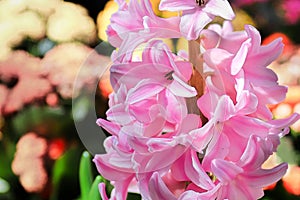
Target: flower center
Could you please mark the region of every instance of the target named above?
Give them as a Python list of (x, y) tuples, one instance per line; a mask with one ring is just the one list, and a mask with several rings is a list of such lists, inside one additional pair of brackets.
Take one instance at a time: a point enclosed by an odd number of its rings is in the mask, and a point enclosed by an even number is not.
[(164, 77), (168, 78), (166, 79), (169, 80), (173, 80), (172, 73), (173, 75), (174, 71), (171, 71), (167, 73)]
[(197, 5), (200, 6), (204, 6), (205, 2), (206, 4), (205, 0), (196, 0)]

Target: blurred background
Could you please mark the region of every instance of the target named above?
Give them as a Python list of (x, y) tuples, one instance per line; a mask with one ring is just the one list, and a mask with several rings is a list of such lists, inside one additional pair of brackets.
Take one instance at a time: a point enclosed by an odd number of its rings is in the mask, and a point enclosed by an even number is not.
[[(73, 1), (51, 0), (0, 0), (0, 200), (44, 200), (48, 199), (55, 200), (82, 199), (79, 177), (79, 169), (81, 156), (86, 149), (79, 137), (74, 122), (83, 120), (93, 105), (98, 117), (105, 117), (108, 94), (112, 91), (107, 72), (99, 76), (99, 66), (104, 72), (110, 61), (109, 57), (113, 49), (107, 42), (105, 31), (112, 13), (118, 10), (117, 4), (113, 1), (97, 0), (79, 0)], [(289, 89), (286, 100), (278, 105), (270, 105), (275, 118), (284, 118), (295, 112), (300, 112), (300, 0), (230, 0), (238, 17), (233, 22), (235, 30), (242, 30), (245, 24), (252, 24), (261, 32), (264, 45), (281, 36), (285, 45), (282, 55), (273, 63), (269, 66), (278, 74), (280, 84), (286, 85)], [(283, 179), (265, 189), (265, 200), (282, 199), (300, 199), (300, 121), (291, 127), (291, 133), (283, 139), (277, 153), (272, 156), (265, 164), (265, 168), (271, 167), (281, 162), (288, 162), (289, 168)], [(187, 44), (180, 39), (175, 41), (166, 41), (174, 51), (186, 48)], [(151, 0), (155, 13), (161, 17), (169, 17), (175, 14), (158, 10), (159, 0)], [(94, 93), (95, 105), (82, 93)], [(92, 176), (98, 175), (92, 163)], [(219, 18), (215, 22), (222, 22)]]

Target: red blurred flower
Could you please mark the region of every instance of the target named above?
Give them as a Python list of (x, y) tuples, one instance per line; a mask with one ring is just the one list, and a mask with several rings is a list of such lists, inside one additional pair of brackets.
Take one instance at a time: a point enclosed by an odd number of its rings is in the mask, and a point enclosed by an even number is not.
[(0, 102), (0, 114), (9, 114), (16, 111), (22, 109), (24, 105), (32, 102), (37, 99), (43, 98), (51, 89), (50, 84), (47, 79), (43, 78), (40, 71), (40, 59), (30, 55), (24, 51), (15, 51), (5, 60), (0, 62), (0, 95), (1, 93)]
[(59, 158), (63, 153), (66, 147), (66, 144), (64, 140), (62, 139), (55, 139), (51, 141), (49, 145), (49, 149), (48, 154), (51, 159), (55, 160)]
[(268, 36), (263, 40), (262, 44), (265, 45), (269, 44), (270, 43), (276, 39), (278, 38), (282, 38), (282, 41), (284, 45), (283, 53), (282, 53), (281, 57), (288, 57), (294, 54), (295, 47), (293, 43), (289, 37), (283, 33), (277, 32)]

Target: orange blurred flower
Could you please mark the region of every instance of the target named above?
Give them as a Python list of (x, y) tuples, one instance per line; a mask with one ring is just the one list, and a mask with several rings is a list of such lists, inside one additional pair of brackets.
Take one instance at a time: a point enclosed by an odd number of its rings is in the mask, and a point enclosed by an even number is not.
[[(291, 127), (291, 129), (293, 129), (295, 131), (300, 133), (300, 120), (298, 120), (298, 121), (294, 123)], [(294, 112), (300, 114), (300, 101), (294, 106), (293, 111)]]
[(289, 165), (289, 166), (288, 170), (286, 174), (282, 179), (284, 188), (290, 193), (294, 195), (299, 195), (300, 197), (300, 167), (298, 166), (293, 165)]
[(113, 89), (111, 85), (109, 75), (109, 71), (107, 70), (103, 75), (100, 80), (98, 84), (98, 86), (100, 90), (103, 97), (108, 98), (109, 94), (111, 94), (113, 91)]
[(21, 138), (18, 142), (16, 147), (17, 147), (14, 159), (12, 163), (12, 170), (16, 175), (20, 176), (20, 181), (25, 190), (29, 192), (39, 192), (43, 190), (48, 180), (48, 176), (44, 168), (44, 164), (42, 158), (45, 154), (47, 149), (47, 142), (44, 138), (39, 137), (34, 133), (30, 132), (21, 137)]

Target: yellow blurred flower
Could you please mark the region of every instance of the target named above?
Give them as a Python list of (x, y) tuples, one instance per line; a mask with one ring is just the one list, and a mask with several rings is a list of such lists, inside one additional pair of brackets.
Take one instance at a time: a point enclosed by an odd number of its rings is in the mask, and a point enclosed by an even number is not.
[(98, 35), (99, 38), (104, 41), (107, 41), (106, 29), (110, 23), (110, 19), (112, 14), (118, 11), (118, 5), (115, 1), (111, 0), (112, 1), (108, 1), (105, 6), (103, 11), (100, 12), (97, 17), (97, 21)]
[(48, 17), (49, 16), (53, 13), (54, 13), (56, 8), (61, 4), (62, 0), (21, 0), (26, 3), (26, 7), (31, 10), (35, 11), (44, 17)]
[(45, 26), (45, 22), (44, 19), (39, 16), (36, 12), (28, 10), (19, 14), (16, 19), (17, 20), (18, 30), (21, 35), (23, 35), (23, 37), (28, 37), (37, 40), (43, 38), (45, 35), (46, 30)]
[(79, 5), (71, 3), (65, 2), (61, 2), (60, 6), (57, 6), (53, 14), (49, 16), (47, 26), (47, 36), (54, 41), (61, 42), (80, 41), (89, 44), (94, 42), (96, 38), (96, 27), (94, 22), (92, 18), (88, 14), (87, 10), (83, 7)]
[(241, 9), (234, 9), (236, 17), (232, 20), (232, 24), (234, 28), (235, 31), (239, 31), (244, 30), (244, 26), (247, 24), (251, 25), (255, 27), (256, 25), (254, 21), (251, 17), (251, 16)]
[[(18, 45), (26, 38), (30, 38), (35, 40), (43, 38), (45, 35), (46, 29), (45, 22), (45, 18), (43, 17), (34, 10), (30, 10), (29, 1), (23, 0), (2, 0), (0, 3), (0, 60), (5, 60), (8, 56), (12, 48)], [(46, 6), (47, 4), (43, 5)]]
[(6, 19), (9, 19), (13, 17), (17, 14), (21, 12), (26, 9), (26, 4), (24, 0), (1, 0), (0, 3), (0, 21), (2, 21)]

